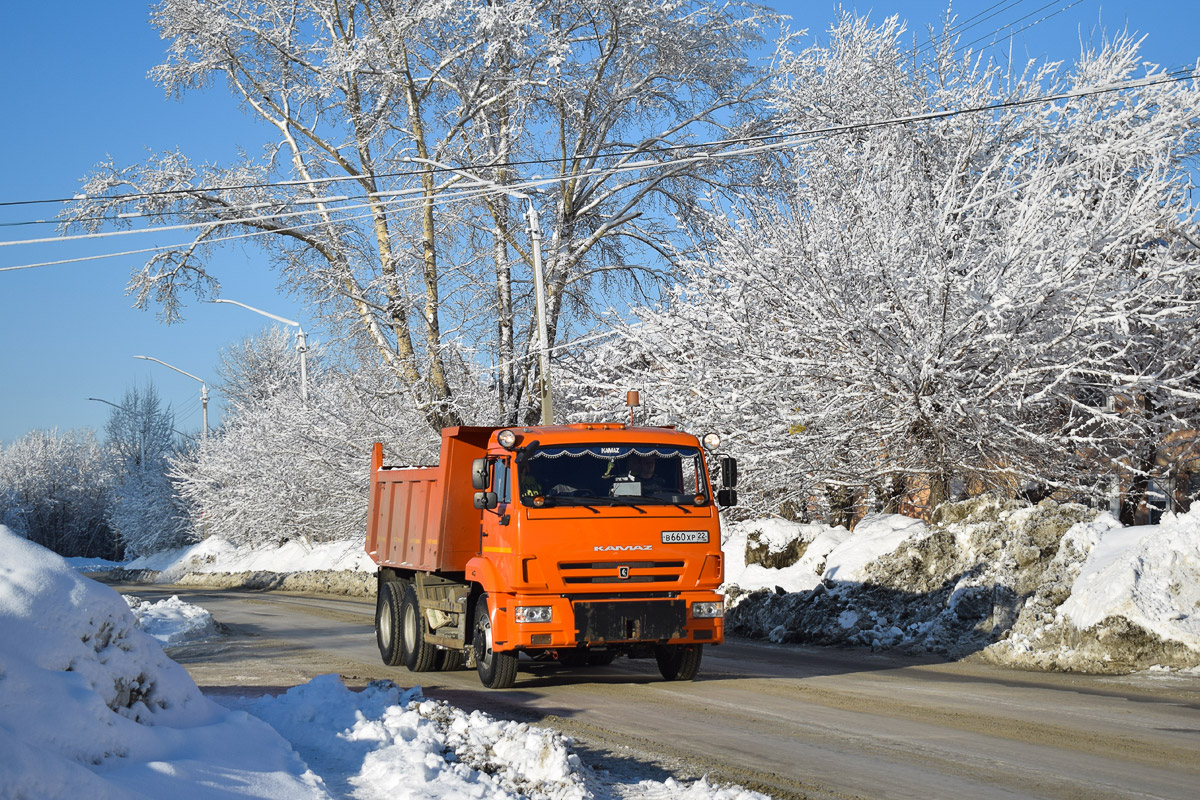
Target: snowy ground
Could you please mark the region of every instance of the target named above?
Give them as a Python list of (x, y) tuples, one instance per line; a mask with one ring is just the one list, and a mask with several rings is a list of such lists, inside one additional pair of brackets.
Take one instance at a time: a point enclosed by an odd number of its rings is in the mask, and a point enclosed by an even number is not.
[(1073, 505), (1041, 504), (1033, 508), (1010, 501), (982, 498), (942, 507), (930, 524), (896, 515), (866, 517), (854, 530), (771, 521), (754, 521), (726, 527), (728, 632), (777, 641), (929, 651), (956, 658), (970, 655), (1016, 667), (1107, 673), (1200, 668), (1200, 508), (1181, 516), (1167, 515), (1159, 526), (1123, 528), (1109, 515)]
[[(337, 676), (323, 676), (276, 697), (222, 699), (222, 705), (204, 696), (184, 669), (164, 655), (160, 644), (220, 634), (206, 611), (173, 599), (151, 604), (131, 597), (128, 601), (109, 588), (84, 577), (65, 560), (0, 528), (0, 798), (275, 798), (295, 800), (306, 798), (629, 798), (633, 800), (758, 800), (762, 795), (739, 788), (668, 782), (614, 783), (582, 762), (567, 739), (552, 731), (465, 711), (383, 681), (360, 692), (349, 691)], [(104, 564), (75, 562), (93, 571)]]

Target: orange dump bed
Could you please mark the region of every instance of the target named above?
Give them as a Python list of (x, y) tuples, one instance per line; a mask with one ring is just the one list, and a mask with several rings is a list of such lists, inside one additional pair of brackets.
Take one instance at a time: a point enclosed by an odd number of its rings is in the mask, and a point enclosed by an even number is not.
[[(467, 560), (478, 553), (481, 533), (479, 511), (472, 506), (471, 461), (485, 456), (488, 439), (495, 427), (452, 427), (442, 431), (441, 464), (430, 467), (383, 467), (381, 445), (375, 444), (372, 460), (372, 475), (368, 509), (366, 551), (379, 566), (437, 572), (459, 572), (464, 570)], [(450, 475), (460, 476), (458, 481), (447, 480)]]

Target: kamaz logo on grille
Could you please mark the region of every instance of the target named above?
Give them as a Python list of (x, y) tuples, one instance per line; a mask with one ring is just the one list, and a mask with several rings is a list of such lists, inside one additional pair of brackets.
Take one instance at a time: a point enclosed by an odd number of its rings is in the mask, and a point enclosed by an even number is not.
[(630, 568), (627, 566), (618, 566), (618, 577), (621, 579), (628, 579), (630, 574)]
[(599, 552), (610, 551), (648, 551), (652, 550), (652, 545), (609, 545), (605, 546), (594, 546), (593, 550)]

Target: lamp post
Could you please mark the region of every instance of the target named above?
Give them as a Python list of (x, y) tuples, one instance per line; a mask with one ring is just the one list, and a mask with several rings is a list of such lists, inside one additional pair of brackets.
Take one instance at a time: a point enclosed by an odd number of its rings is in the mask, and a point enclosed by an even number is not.
[(152, 361), (158, 363), (195, 380), (201, 383), (201, 395), (203, 414), (203, 438), (206, 439), (208, 431), (208, 391), (207, 386), (204, 380), (194, 375), (158, 359), (142, 355), (134, 355), (135, 358)]
[(538, 213), (529, 195), (454, 167), (429, 159), (417, 157), (405, 157), (406, 161), (427, 164), (453, 173), (459, 176), (496, 190), (527, 203), (526, 214), (532, 246), (536, 309), (539, 344), (540, 393), (542, 412), (541, 419), (543, 426), (552, 424), (553, 410), (550, 375), (550, 362), (546, 313), (546, 298), (541, 253), (541, 235)]
[(218, 298), (210, 301), (214, 303), (226, 303), (236, 305), (287, 325), (293, 326), (297, 328), (296, 338), (298, 351), (300, 355), (301, 389), (301, 398), (306, 406), (308, 398), (307, 381), (307, 365), (306, 361), (307, 343), (307, 335), (299, 322), (290, 320), (234, 300)]

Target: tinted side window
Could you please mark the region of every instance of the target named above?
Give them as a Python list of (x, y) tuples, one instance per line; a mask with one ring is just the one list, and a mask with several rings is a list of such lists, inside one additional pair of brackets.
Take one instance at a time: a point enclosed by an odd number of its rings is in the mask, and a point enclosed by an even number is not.
[(491, 483), (492, 491), (496, 492), (500, 503), (511, 503), (511, 487), (509, 466), (507, 460), (498, 460), (493, 462), (492, 470)]

